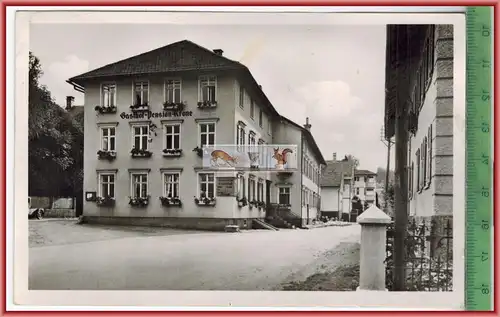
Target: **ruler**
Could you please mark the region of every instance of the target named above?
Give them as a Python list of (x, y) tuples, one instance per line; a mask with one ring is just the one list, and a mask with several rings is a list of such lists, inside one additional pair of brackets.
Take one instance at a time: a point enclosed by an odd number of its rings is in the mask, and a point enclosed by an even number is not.
[(466, 310), (475, 311), (488, 311), (493, 309), (493, 193), (493, 132), (492, 112), (493, 106), (493, 55), (492, 48), (493, 38), (492, 7), (468, 7), (466, 15), (467, 37), (467, 70), (466, 85), (467, 89), (466, 130), (466, 202), (466, 293), (465, 302)]

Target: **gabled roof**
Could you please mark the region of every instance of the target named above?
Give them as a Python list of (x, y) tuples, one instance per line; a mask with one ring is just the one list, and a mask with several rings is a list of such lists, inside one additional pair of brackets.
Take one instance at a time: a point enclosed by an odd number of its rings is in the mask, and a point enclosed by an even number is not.
[(330, 161), (326, 161), (327, 165), (323, 172), (321, 177), (320, 186), (325, 187), (340, 187), (342, 183), (342, 179), (346, 177), (351, 177), (354, 169), (354, 161), (350, 160), (335, 161), (331, 160)]
[(310, 145), (318, 160), (320, 164), (325, 165), (327, 164), (311, 132), (304, 127), (283, 116), (280, 116), (282, 120), (296, 127), (301, 130), (302, 133), (305, 137), (307, 141)]
[(377, 174), (368, 170), (355, 170), (354, 174), (357, 176), (373, 176), (377, 175)]
[(241, 69), (246, 67), (238, 62), (229, 59), (188, 40), (182, 40), (153, 50), (118, 61), (98, 68), (71, 78), (67, 81), (81, 86), (84, 80), (113, 76), (126, 76), (179, 71), (184, 71), (206, 69), (206, 70), (217, 69)]

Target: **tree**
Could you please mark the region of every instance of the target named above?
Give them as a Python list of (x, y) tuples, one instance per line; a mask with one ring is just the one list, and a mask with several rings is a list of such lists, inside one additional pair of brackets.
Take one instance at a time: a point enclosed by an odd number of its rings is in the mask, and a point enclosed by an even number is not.
[(43, 73), (40, 60), (30, 52), (29, 57), (29, 113), (28, 117), (29, 125), (28, 141), (29, 145), (28, 159), (29, 163), (29, 195), (36, 196), (70, 196), (75, 195), (76, 183), (80, 182), (79, 177), (82, 173), (83, 161), (83, 125), (73, 118), (62, 108), (54, 102), (47, 87), (41, 85), (39, 80)]
[(350, 154), (349, 154), (345, 156), (345, 160), (351, 161), (354, 162), (354, 167), (356, 170), (359, 166), (359, 159), (354, 156)]

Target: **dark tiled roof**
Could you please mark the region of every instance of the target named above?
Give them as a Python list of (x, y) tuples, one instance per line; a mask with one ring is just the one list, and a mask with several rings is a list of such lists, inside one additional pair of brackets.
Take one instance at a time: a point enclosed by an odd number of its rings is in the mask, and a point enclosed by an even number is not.
[(354, 168), (354, 161), (343, 160), (341, 161), (326, 161), (327, 165), (322, 174), (320, 185), (323, 187), (337, 187), (341, 186), (342, 180), (345, 177), (351, 176)]
[(368, 170), (355, 170), (355, 174), (356, 176), (361, 175), (373, 175), (373, 176), (377, 174)]
[(311, 132), (304, 127), (281, 115), (281, 119), (295, 126), (301, 130), (307, 141), (310, 145), (315, 153), (320, 164), (326, 165), (327, 163), (325, 160)]
[(238, 62), (229, 59), (194, 43), (188, 40), (183, 40), (137, 55), (109, 64), (71, 78), (67, 81), (81, 85), (83, 81), (89, 79), (116, 76), (125, 76), (178, 71), (182, 71), (206, 69), (243, 69), (245, 66)]

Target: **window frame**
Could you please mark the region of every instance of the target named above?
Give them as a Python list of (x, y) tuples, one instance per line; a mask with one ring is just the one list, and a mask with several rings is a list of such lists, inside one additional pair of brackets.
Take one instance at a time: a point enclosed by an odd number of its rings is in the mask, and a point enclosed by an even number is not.
[[(200, 75), (198, 78), (198, 102), (203, 102), (207, 101), (211, 102), (215, 102), (217, 101), (218, 93), (218, 79), (216, 75)], [(214, 100), (203, 100), (203, 87), (207, 86), (211, 86), (212, 80), (214, 84)], [(204, 85), (201, 85), (205, 82), (208, 84)]]
[[(132, 131), (131, 135), (132, 139), (132, 148), (135, 148), (135, 139), (137, 135), (135, 133), (135, 128), (141, 128), (145, 127), (147, 128), (147, 132), (146, 134), (142, 134), (142, 128), (141, 131), (141, 136), (145, 136), (147, 137), (146, 142), (146, 147), (141, 149), (145, 151), (149, 151), (149, 148), (150, 128), (149, 124), (145, 123), (133, 123), (135, 124), (131, 124)], [(139, 140), (141, 140), (140, 142), (142, 145), (142, 139)]]
[(244, 174), (239, 173), (236, 178), (237, 184), (237, 194), (236, 196), (238, 200), (240, 200), (246, 197), (247, 192), (246, 191), (246, 183), (244, 175)]
[[(100, 197), (104, 198), (104, 196), (102, 196), (102, 188), (103, 182), (101, 177), (104, 176), (113, 176), (113, 196), (110, 196), (110, 198), (116, 199), (116, 184), (117, 174), (116, 172), (106, 171), (98, 171), (97, 175), (98, 177), (98, 187), (97, 196)], [(109, 186), (110, 183), (108, 181), (108, 188)], [(109, 188), (108, 189), (108, 193), (109, 192)]]
[[(151, 86), (149, 80), (145, 80), (140, 79), (132, 81), (132, 105), (137, 106), (139, 106), (136, 102), (136, 98), (135, 100), (137, 89), (136, 91), (136, 86), (137, 84), (141, 84), (141, 102), (140, 106), (149, 106), (151, 104), (150, 99), (150, 90)], [(144, 84), (147, 84), (147, 102), (145, 103), (143, 102), (144, 96)]]
[[(103, 107), (117, 107), (117, 86), (116, 82), (104, 82), (100, 84), (100, 106)], [(108, 105), (105, 105), (104, 100), (104, 87), (110, 87), (108, 86), (113, 86), (114, 88), (113, 105), (109, 105), (109, 99), (108, 101)]]
[[(100, 137), (100, 149), (101, 151), (114, 152), (116, 153), (117, 131), (117, 125), (115, 124), (107, 124), (103, 125), (99, 125)], [(109, 144), (111, 144), (110, 138), (114, 139), (114, 147), (112, 150), (108, 149), (109, 150), (104, 150), (104, 138), (105, 140), (104, 134), (104, 130), (109, 130), (111, 129), (115, 130), (114, 131), (114, 135), (113, 136), (109, 135), (107, 136), (108, 142), (108, 148), (110, 147)]]
[(417, 168), (416, 172), (417, 176), (417, 188), (416, 188), (418, 193), (419, 192), (421, 191), (421, 186), (420, 188), (421, 182), (421, 161), (420, 156), (421, 156), (420, 152), (420, 148), (418, 149), (417, 149), (415, 154), (416, 158)]
[(246, 135), (245, 124), (240, 121), (240, 122), (237, 123), (237, 134), (236, 132), (237, 139), (236, 141), (237, 149), (240, 153), (241, 152), (244, 150), (246, 139)]
[[(277, 195), (277, 200), (278, 204), (287, 204), (291, 206), (291, 187), (289, 186), (278, 186)], [(280, 199), (280, 198), (282, 194), (281, 192), (282, 190), (286, 190), (288, 195), (288, 203), (282, 203)]]
[[(214, 198), (217, 196), (216, 193), (216, 174), (213, 172), (198, 172), (196, 176), (197, 176), (197, 198), (201, 198), (201, 193), (202, 183), (207, 184), (207, 192), (205, 197), (209, 198)], [(209, 196), (208, 186), (213, 183), (213, 197)], [(201, 177), (202, 175), (206, 175), (207, 177), (206, 181), (202, 182)], [(213, 177), (213, 181), (209, 181), (209, 174)]]
[[(149, 191), (149, 172), (147, 171), (134, 171), (130, 172), (130, 197), (134, 199), (141, 198), (147, 198), (150, 196)], [(134, 185), (138, 183), (134, 183), (134, 176), (143, 176), (145, 175), (146, 177), (146, 181), (144, 182), (139, 182), (138, 184), (141, 184), (140, 189), (140, 195), (142, 195), (142, 185), (145, 184), (146, 188), (146, 195), (145, 197), (139, 196), (140, 197), (135, 196), (135, 187)]]
[[(167, 122), (163, 123), (163, 142), (163, 149), (170, 150), (177, 150), (182, 148), (182, 122)], [(179, 143), (179, 148), (167, 148), (167, 136), (172, 134), (173, 139), (177, 135), (179, 140), (178, 145)], [(179, 126), (179, 130), (178, 134), (176, 134), (174, 130), (173, 129), (171, 134), (167, 133), (168, 127), (176, 127), (174, 126)], [(172, 141), (173, 146), (175, 144), (174, 139)]]
[[(201, 144), (202, 134), (206, 134), (207, 136), (207, 143), (209, 139), (209, 135), (213, 134), (214, 136), (214, 143), (212, 144), (204, 144), (208, 146), (213, 146), (216, 144), (217, 128), (217, 120), (205, 120), (201, 121), (198, 121), (197, 124), (198, 133), (197, 142), (197, 146), (201, 149), (203, 145)], [(214, 132), (209, 132), (208, 125), (211, 125), (209, 124), (213, 124), (214, 128)], [(202, 132), (201, 130), (202, 125), (207, 125), (207, 132)]]
[(239, 106), (241, 109), (244, 109), (245, 90), (241, 84), (239, 84), (239, 94), (238, 98)]
[(255, 120), (255, 102), (252, 98), (250, 101), (250, 118), (253, 120)]
[(261, 129), (263, 126), (263, 114), (264, 116), (262, 108), (259, 108), (259, 122), (258, 122)]
[[(163, 96), (163, 100), (165, 104), (167, 102), (172, 103), (181, 103), (182, 101), (182, 78), (178, 77), (168, 77), (164, 79)], [(172, 93), (173, 91), (173, 97), (172, 102), (168, 100), (167, 92), (167, 88), (169, 85), (169, 81), (173, 81), (173, 88)], [(175, 101), (175, 90), (179, 89), (179, 101)]]
[(177, 192), (178, 196), (174, 196), (170, 198), (176, 198), (180, 199), (180, 177), (181, 173), (180, 172), (172, 171), (165, 171), (163, 172), (162, 173), (162, 193), (163, 197), (167, 197), (168, 199), (167, 192), (167, 177), (170, 176), (175, 176), (177, 177), (177, 181), (171, 182), (169, 183), (173, 186), (177, 186)]
[(428, 149), (427, 147), (428, 163), (428, 175), (426, 183), (426, 186), (428, 189), (432, 181), (432, 169), (433, 165), (432, 162), (433, 148), (432, 150), (433, 144), (433, 139), (432, 141), (433, 135), (433, 125), (431, 124), (428, 129), (428, 134), (427, 143)]

